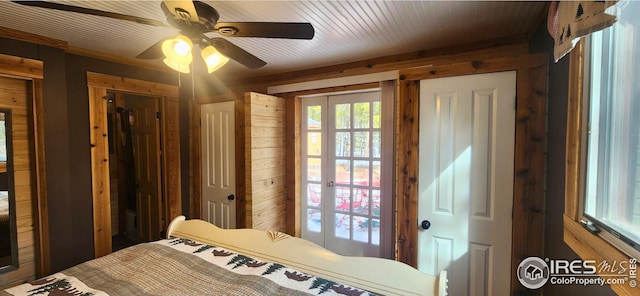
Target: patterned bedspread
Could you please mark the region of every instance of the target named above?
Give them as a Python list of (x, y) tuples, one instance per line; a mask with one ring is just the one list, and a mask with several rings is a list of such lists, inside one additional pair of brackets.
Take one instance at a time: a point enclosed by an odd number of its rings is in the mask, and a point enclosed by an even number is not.
[(293, 270), (277, 263), (258, 261), (246, 256), (218, 247), (183, 239), (168, 239), (150, 243), (140, 244), (91, 261), (86, 262), (50, 276), (0, 292), (0, 296), (9, 295), (94, 295), (98, 296), (109, 295), (268, 295), (371, 295), (371, 293)]

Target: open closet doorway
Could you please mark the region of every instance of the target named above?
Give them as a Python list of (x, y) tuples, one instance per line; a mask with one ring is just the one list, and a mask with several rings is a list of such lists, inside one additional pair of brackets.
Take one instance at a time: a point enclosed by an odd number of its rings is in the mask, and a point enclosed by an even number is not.
[[(94, 253), (96, 258), (112, 252), (112, 234), (120, 233), (121, 228), (126, 232), (127, 221), (133, 221), (135, 238), (141, 241), (155, 240), (159, 238), (170, 220), (182, 214), (181, 202), (180, 167), (180, 136), (178, 86), (102, 74), (87, 72), (89, 110), (93, 215), (94, 235)], [(111, 159), (116, 159), (111, 152), (116, 146), (114, 142), (117, 138), (117, 116), (109, 114), (110, 110), (116, 115), (119, 107), (137, 114), (137, 116), (127, 116), (132, 130), (130, 141), (133, 147), (133, 172), (137, 181), (130, 186), (135, 188), (135, 211), (130, 211), (127, 219), (127, 208), (120, 210), (122, 206), (127, 204), (126, 200), (119, 206), (113, 208), (119, 212), (112, 214), (111, 204), (120, 197), (128, 195), (129, 191), (122, 194), (117, 190), (119, 185), (126, 184), (127, 180), (120, 181), (115, 186), (111, 184), (118, 175), (117, 167), (112, 173)], [(144, 151), (136, 159), (136, 150)], [(113, 200), (112, 195), (122, 195)], [(135, 167), (144, 168), (136, 171)], [(112, 225), (116, 220), (119, 225)]]
[(162, 132), (160, 124), (159, 97), (136, 95), (110, 91), (107, 93), (108, 103), (109, 149), (109, 160), (111, 203), (112, 245), (113, 251), (141, 242), (150, 241), (159, 239), (166, 223), (164, 195), (161, 185), (162, 181), (160, 136)]

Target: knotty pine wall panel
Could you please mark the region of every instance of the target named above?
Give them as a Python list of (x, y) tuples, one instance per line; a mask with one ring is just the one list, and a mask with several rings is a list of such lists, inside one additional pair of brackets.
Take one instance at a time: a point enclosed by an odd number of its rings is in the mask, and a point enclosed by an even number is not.
[(245, 98), (244, 122), (245, 148), (245, 182), (246, 186), (245, 197), (245, 222), (247, 227), (256, 229), (286, 231), (286, 199), (285, 194), (286, 186), (285, 177), (286, 171), (285, 150), (285, 124), (286, 110), (285, 99), (256, 93), (246, 93)]

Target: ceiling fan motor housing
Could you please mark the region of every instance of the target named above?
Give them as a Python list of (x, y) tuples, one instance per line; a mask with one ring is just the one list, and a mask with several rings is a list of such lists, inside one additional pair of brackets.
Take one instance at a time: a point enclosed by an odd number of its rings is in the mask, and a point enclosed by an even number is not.
[(190, 21), (192, 17), (188, 11), (177, 6), (173, 12), (162, 1), (161, 8), (166, 16), (169, 23), (180, 30), (184, 34), (195, 41), (199, 41), (201, 33), (213, 31), (215, 25), (219, 19), (219, 13), (212, 7), (200, 1), (193, 1), (194, 6), (199, 21), (195, 22)]

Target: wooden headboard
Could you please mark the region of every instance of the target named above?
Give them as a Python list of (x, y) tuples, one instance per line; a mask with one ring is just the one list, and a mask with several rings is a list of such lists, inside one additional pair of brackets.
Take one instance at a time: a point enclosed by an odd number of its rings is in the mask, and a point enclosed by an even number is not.
[(196, 219), (186, 220), (184, 216), (179, 216), (172, 221), (167, 230), (167, 237), (176, 237), (190, 239), (235, 251), (265, 261), (276, 262), (303, 272), (357, 287), (376, 293), (387, 295), (431, 295), (446, 296), (447, 278), (446, 271), (442, 271), (438, 277), (425, 274), (404, 263), (387, 259), (368, 257), (357, 257), (341, 256), (304, 239), (293, 237), (283, 233), (249, 229), (222, 229), (205, 221)]

